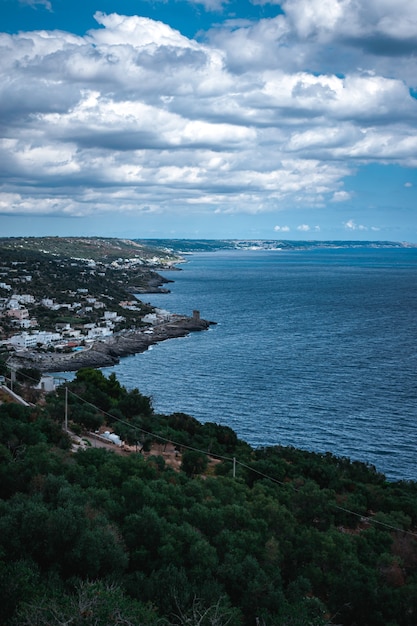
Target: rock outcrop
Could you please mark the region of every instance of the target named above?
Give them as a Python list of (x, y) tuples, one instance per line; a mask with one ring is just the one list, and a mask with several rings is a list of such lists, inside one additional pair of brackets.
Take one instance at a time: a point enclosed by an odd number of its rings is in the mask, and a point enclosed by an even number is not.
[(89, 367), (97, 368), (111, 366), (119, 362), (120, 358), (126, 356), (146, 351), (151, 345), (167, 339), (186, 336), (191, 332), (206, 330), (214, 323), (195, 317), (177, 316), (174, 320), (154, 326), (152, 331), (144, 329), (126, 330), (105, 339), (95, 342), (84, 350), (67, 353), (44, 353), (24, 351), (14, 354), (7, 363), (13, 368), (30, 367), (35, 367), (44, 372), (75, 371), (82, 368)]

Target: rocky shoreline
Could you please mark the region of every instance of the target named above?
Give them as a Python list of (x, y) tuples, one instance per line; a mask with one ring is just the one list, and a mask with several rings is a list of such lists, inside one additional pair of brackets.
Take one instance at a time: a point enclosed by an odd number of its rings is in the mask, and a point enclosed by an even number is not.
[(75, 371), (79, 369), (89, 367), (96, 368), (112, 366), (118, 363), (122, 357), (146, 351), (150, 346), (165, 340), (173, 338), (183, 337), (192, 332), (206, 330), (215, 323), (196, 317), (177, 316), (174, 320), (154, 326), (151, 333), (145, 329), (126, 330), (105, 339), (95, 342), (85, 350), (68, 353), (43, 353), (22, 351), (11, 356), (7, 364), (13, 368), (35, 367), (44, 372), (52, 372)]

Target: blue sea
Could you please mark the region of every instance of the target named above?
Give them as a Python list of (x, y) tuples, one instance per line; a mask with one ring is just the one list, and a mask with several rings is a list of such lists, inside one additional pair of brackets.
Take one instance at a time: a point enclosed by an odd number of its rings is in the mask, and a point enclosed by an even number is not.
[(122, 359), (119, 365), (102, 370), (107, 374), (114, 371), (122, 384), (152, 396), (155, 410), (162, 413), (185, 412), (204, 422), (212, 421), (232, 427), (240, 437), (255, 446), (284, 445), (320, 452), (327, 452), (372, 464), (390, 480), (417, 479), (417, 249), (319, 249), (285, 251), (247, 250), (200, 253), (189, 256), (179, 271), (165, 272), (164, 276), (175, 281), (169, 286), (171, 293), (140, 297), (161, 308), (188, 315), (198, 308), (203, 318), (217, 322), (209, 331), (194, 333), (185, 338), (162, 342), (145, 353)]

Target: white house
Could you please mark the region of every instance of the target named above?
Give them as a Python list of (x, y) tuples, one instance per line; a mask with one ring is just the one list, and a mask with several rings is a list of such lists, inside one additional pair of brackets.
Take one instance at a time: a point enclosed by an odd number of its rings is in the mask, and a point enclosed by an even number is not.
[(29, 319), (23, 319), (21, 320), (20, 320), (19, 324), (21, 328), (26, 328), (24, 329), (32, 328), (35, 324), (36, 326), (36, 321), (34, 325), (33, 320)]
[(110, 311), (105, 311), (104, 314), (103, 319), (107, 322), (105, 323), (114, 322), (120, 322), (124, 320), (125, 319), (123, 316), (119, 316), (116, 312)]
[(21, 349), (27, 349), (36, 347), (38, 344), (47, 345), (61, 339), (60, 333), (53, 333), (45, 331), (35, 331), (34, 333), (30, 334), (25, 331), (24, 330), (21, 334), (12, 336), (9, 341), (13, 345)]
[(109, 328), (105, 327), (93, 327), (88, 330), (87, 337), (89, 339), (93, 339), (111, 336), (113, 334), (111, 330)]
[(173, 318), (173, 314), (168, 311), (161, 309), (155, 309), (155, 313), (150, 313), (144, 316), (141, 320), (145, 323), (152, 324), (156, 324), (164, 322), (169, 321)]
[(18, 297), (14, 295), (9, 301), (8, 304), (9, 309), (18, 309), (20, 308), (20, 304), (17, 298)]
[(36, 387), (38, 389), (40, 389), (45, 392), (51, 392), (55, 390), (55, 381), (53, 377), (54, 376), (46, 375), (42, 375), (40, 381)]
[(20, 303), (25, 304), (33, 304), (35, 301), (35, 299), (33, 295), (29, 294), (22, 294), (14, 296)]

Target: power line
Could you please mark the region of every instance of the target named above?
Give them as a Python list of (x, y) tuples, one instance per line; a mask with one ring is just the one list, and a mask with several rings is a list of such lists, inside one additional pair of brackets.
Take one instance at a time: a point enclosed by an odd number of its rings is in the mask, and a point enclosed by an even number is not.
[(184, 448), (211, 456), (220, 459), (229, 461), (233, 461), (233, 459), (207, 451), (204, 451), (197, 448), (173, 441), (173, 440), (151, 432), (144, 429), (139, 426), (130, 423), (100, 408), (76, 394), (66, 387), (68, 390), (69, 394), (74, 396), (90, 406), (108, 417), (144, 434), (155, 438), (180, 448)]
[[(151, 432), (130, 423), (101, 409), (72, 391), (66, 385), (66, 417), (68, 417), (67, 407), (68, 397), (68, 393), (110, 418), (147, 435), (167, 443), (170, 443), (176, 447), (198, 452), (217, 459), (233, 463), (233, 478), (236, 478), (236, 464), (278, 485), (291, 488), (295, 493), (300, 493), (300, 489), (296, 488), (293, 484), (281, 481), (262, 472), (240, 461), (234, 457), (227, 457), (184, 444), (173, 441), (173, 440)], [(417, 539), (417, 533), (399, 528), (381, 521), (350, 510), (330, 501), (328, 503), (336, 509), (352, 515), (370, 523), (384, 527), (391, 530), (409, 535)]]

